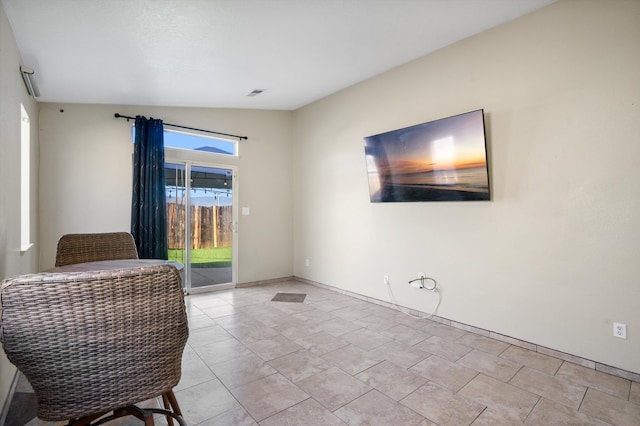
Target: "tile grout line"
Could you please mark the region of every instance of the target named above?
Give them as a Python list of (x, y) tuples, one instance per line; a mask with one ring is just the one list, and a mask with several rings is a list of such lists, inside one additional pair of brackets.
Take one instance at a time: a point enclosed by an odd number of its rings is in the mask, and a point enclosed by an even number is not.
[(590, 386), (586, 386), (585, 392), (584, 393), (581, 399), (580, 404), (579, 404), (577, 409), (575, 410), (578, 412), (580, 412), (580, 409), (582, 406), (586, 397), (586, 395), (590, 388)]
[(525, 424), (529, 417), (535, 410), (538, 405), (543, 399), (543, 397), (542, 396), (538, 396), (538, 399), (536, 403), (532, 408), (525, 418), (526, 419), (522, 420), (522, 423)]

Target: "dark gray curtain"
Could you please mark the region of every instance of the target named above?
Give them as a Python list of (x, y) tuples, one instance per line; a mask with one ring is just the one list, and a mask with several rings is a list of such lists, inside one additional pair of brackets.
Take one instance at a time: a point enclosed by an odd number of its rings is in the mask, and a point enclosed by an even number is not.
[(133, 170), (132, 210), (131, 221), (131, 231), (137, 246), (139, 257), (143, 259), (167, 259), (168, 254), (167, 245), (167, 229), (165, 195), (165, 179), (164, 156), (163, 125), (162, 120), (137, 116), (135, 122), (135, 132)]

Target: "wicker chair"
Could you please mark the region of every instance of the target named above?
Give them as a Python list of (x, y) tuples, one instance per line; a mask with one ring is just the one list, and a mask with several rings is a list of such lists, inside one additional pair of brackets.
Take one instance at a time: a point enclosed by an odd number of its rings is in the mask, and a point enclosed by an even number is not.
[[(154, 425), (153, 413), (166, 415), (170, 426), (173, 418), (184, 425), (180, 410), (172, 390), (180, 380), (182, 353), (188, 337), (188, 328), (180, 275), (169, 264), (107, 271), (64, 273), (43, 273), (19, 276), (3, 280), (1, 287), (2, 318), (0, 340), (9, 360), (23, 373), (34, 389), (38, 402), (38, 418), (49, 421), (64, 421), (79, 425), (99, 424), (117, 417), (133, 415), (145, 421), (145, 425)], [(133, 404), (162, 396), (165, 409), (154, 408), (142, 409)]]
[(114, 232), (109, 233), (67, 234), (61, 237), (58, 241), (55, 266), (57, 267), (71, 264), (107, 260), (132, 259), (139, 259), (135, 242), (131, 234), (126, 232)]

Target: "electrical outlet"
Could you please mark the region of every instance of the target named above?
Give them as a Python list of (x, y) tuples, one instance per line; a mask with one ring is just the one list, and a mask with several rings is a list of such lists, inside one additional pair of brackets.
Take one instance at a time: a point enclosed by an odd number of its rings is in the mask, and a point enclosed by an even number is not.
[(308, 259), (305, 259), (305, 267), (309, 267), (310, 265), (310, 259), (306, 258)]
[(389, 277), (388, 275), (384, 275), (383, 280), (384, 284), (389, 285)]
[(613, 336), (616, 337), (620, 338), (625, 339), (627, 338), (626, 334), (626, 324), (618, 323), (613, 322)]

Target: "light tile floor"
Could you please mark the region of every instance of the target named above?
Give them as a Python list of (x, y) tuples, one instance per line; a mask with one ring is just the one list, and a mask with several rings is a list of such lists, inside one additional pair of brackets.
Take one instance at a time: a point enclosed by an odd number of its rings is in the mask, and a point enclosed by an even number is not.
[[(423, 319), (414, 319), (397, 311), (294, 280), (274, 284), (187, 296), (186, 300), (190, 324), (190, 337), (184, 353), (182, 379), (174, 391), (189, 425), (409, 425), (546, 425), (640, 425), (640, 384), (449, 326)], [(271, 302), (277, 292), (307, 294), (304, 303)], [(130, 420), (118, 420), (117, 425), (140, 424)], [(52, 425), (33, 419), (27, 425)]]

